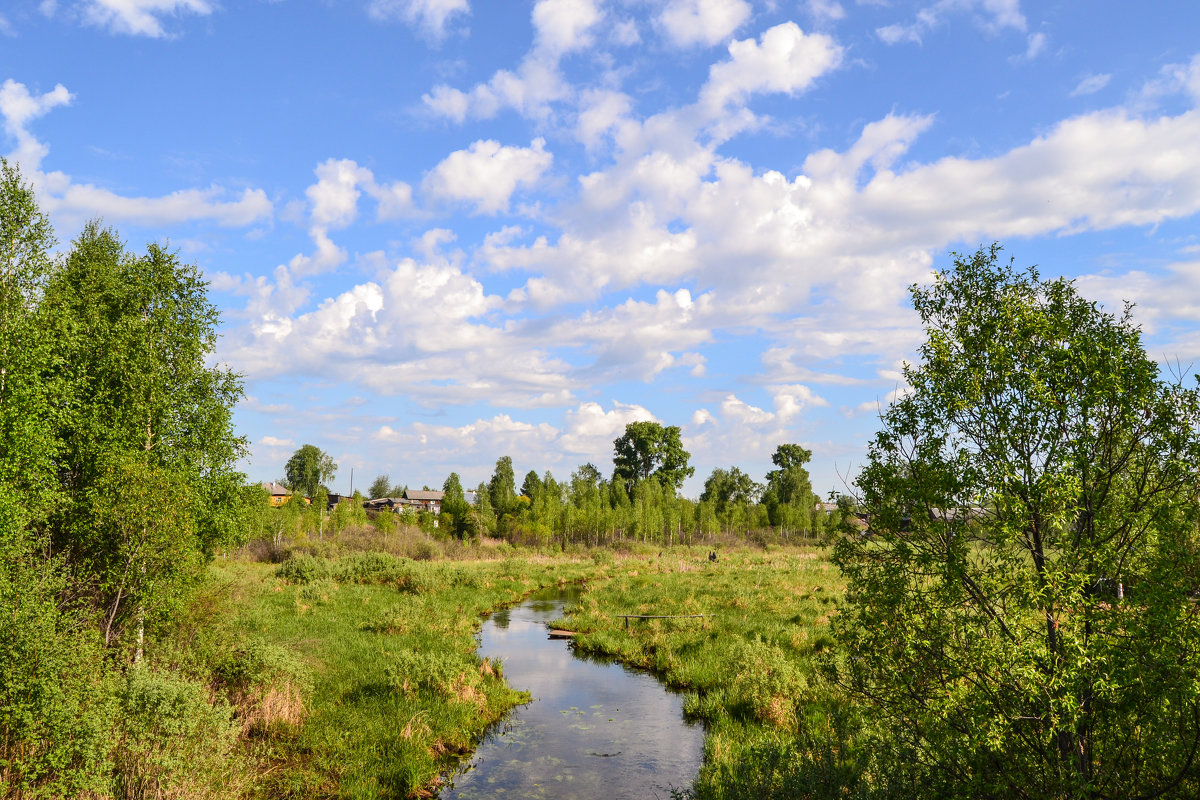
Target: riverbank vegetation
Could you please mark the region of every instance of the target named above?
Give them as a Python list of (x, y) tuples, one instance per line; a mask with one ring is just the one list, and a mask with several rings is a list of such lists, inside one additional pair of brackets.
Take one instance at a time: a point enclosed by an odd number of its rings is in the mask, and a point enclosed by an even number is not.
[[(834, 645), (827, 631), (843, 585), (820, 548), (724, 548), (715, 563), (701, 547), (603, 549), (539, 552), (492, 540), (464, 546), (432, 538), (424, 561), (380, 552), (411, 548), (397, 539), (420, 540), (425, 535), (410, 529), (390, 537), (366, 532), (291, 552), (281, 564), (235, 561), (217, 571), (241, 592), (231, 623), (239, 636), (295, 655), (310, 673), (302, 721), (277, 727), (256, 743), (267, 777), (254, 790), (264, 797), (405, 797), (429, 792), (460, 755), (471, 749), (484, 727), (529, 697), (504, 685), (501, 665), (475, 657), (475, 636), (484, 613), (516, 602), (542, 586), (582, 583), (582, 598), (560, 625), (579, 632), (574, 645), (581, 650), (652, 670), (668, 685), (686, 690), (685, 712), (708, 723), (706, 766), (699, 785), (739, 792), (747, 784), (729, 780), (748, 756), (794, 740), (793, 731), (802, 723), (815, 734), (839, 708), (819, 675), (819, 660)], [(627, 628), (619, 614), (705, 615), (701, 618), (632, 621)]]

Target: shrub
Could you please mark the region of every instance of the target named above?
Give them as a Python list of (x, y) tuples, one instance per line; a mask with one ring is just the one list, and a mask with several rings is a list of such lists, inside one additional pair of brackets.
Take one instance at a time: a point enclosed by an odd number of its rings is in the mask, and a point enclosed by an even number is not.
[(341, 558), (333, 569), (338, 580), (346, 583), (367, 584), (384, 584), (396, 582), (407, 576), (410, 571), (408, 559), (398, 558), (382, 553), (358, 553)]
[(455, 653), (405, 650), (395, 655), (385, 671), (387, 683), (395, 690), (409, 695), (421, 691), (446, 697), (457, 696), (461, 699), (472, 700), (480, 695), (478, 690), (482, 680), (483, 672), (491, 672), (491, 666), (482, 671), (472, 657)]
[(232, 708), (222, 700), (209, 702), (204, 684), (142, 666), (130, 670), (119, 696), (122, 728), (114, 753), (115, 767), (112, 791), (115, 796), (127, 800), (157, 799), (166, 796), (185, 796), (191, 798), (221, 798), (236, 794), (237, 789), (231, 767), (238, 729), (232, 718)]
[(807, 682), (782, 650), (757, 637), (753, 640), (742, 644), (737, 650), (736, 660), (739, 665), (737, 673), (732, 682), (731, 692), (736, 700), (745, 703), (751, 708), (756, 719), (780, 727), (789, 727), (795, 724), (795, 709), (798, 696), (807, 687)]
[(0, 571), (0, 704), (0, 784), (5, 794), (44, 796), (78, 796), (99, 788), (107, 768), (112, 697), (110, 683), (106, 677), (97, 630), (85, 617), (59, 607), (58, 594), (64, 584), (50, 565), (36, 563), (17, 547), (4, 547), (0, 552), (6, 567)]
[(240, 721), (243, 732), (266, 733), (281, 725), (296, 725), (303, 719), (305, 702), (312, 686), (312, 673), (294, 652), (285, 648), (260, 642), (252, 642), (237, 649), (214, 670), (214, 675), (224, 687)]
[(328, 561), (308, 555), (295, 555), (280, 565), (276, 572), (277, 576), (293, 584), (306, 584), (316, 580), (332, 578), (332, 572)]

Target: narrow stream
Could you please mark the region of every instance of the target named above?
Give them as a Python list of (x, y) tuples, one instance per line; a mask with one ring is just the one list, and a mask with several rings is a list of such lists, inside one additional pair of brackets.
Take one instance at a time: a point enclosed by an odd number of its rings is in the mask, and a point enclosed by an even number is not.
[(438, 795), (443, 800), (477, 798), (558, 798), (578, 800), (621, 800), (625, 798), (669, 798), (671, 788), (687, 788), (694, 779), (702, 758), (703, 727), (683, 720), (681, 697), (668, 691), (650, 674), (575, 654), (568, 640), (550, 640), (546, 623), (561, 616), (564, 606), (578, 599), (579, 589), (569, 587), (542, 591), (515, 608), (496, 612), (483, 624), (479, 655), (502, 660), (505, 679), (514, 687), (531, 691), (534, 702), (519, 708), (483, 739), (474, 756)]

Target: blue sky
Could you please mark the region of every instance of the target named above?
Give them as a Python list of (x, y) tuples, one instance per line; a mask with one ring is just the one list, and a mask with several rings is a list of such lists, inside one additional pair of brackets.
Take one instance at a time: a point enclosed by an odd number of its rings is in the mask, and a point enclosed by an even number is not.
[(695, 496), (713, 467), (737, 465), (761, 479), (776, 444), (797, 441), (812, 449), (814, 486), (822, 494), (856, 473), (882, 404), (904, 388), (900, 368), (922, 337), (906, 293), (956, 251), (999, 240), (1019, 263), (1075, 278), (1083, 292), (1114, 309), (1132, 299), (1153, 357), (1192, 365), (1200, 356), (1200, 3), (821, 0), (307, 0), (15, 0), (0, 7), (0, 148), (34, 184), (64, 243), (96, 216), (118, 229), (133, 249), (164, 239), (205, 272), (224, 320), (218, 358), (245, 375), (247, 395), (235, 418), (252, 451), (243, 468), (256, 481), (279, 477), (289, 453), (305, 442), (324, 448), (341, 465), (334, 488), (364, 487), (378, 472), (413, 486), (438, 485), (455, 469), (469, 486), (487, 478), (498, 456), (512, 455), (517, 472), (551, 470), (561, 479), (586, 460), (611, 470), (611, 441), (634, 419), (681, 426), (697, 472), (684, 491)]

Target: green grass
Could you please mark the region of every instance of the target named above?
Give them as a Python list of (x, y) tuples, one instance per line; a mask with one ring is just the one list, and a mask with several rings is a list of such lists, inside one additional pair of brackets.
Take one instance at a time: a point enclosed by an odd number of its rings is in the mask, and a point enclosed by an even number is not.
[(542, 586), (577, 580), (595, 571), (594, 563), (532, 558), (482, 562), (421, 562), (364, 553), (331, 561), (311, 559), (297, 567), (241, 563), (224, 568), (244, 591), (236, 626), (249, 639), (292, 650), (311, 667), (313, 677), (302, 723), (274, 731), (260, 743), (260, 757), (269, 765), (257, 790), (262, 797), (407, 797), (424, 793), (458, 755), (470, 752), (483, 729), (529, 696), (508, 687), (502, 679), (502, 665), (479, 660), (474, 637), (484, 613), (516, 602)]
[[(701, 797), (765, 796), (782, 763), (779, 754), (802, 751), (810, 764), (830, 755), (834, 772), (849, 754), (814, 752), (847, 738), (846, 711), (835, 692), (822, 678), (819, 666), (834, 645), (828, 623), (845, 588), (841, 577), (820, 549), (791, 548), (767, 552), (749, 549), (722, 554), (716, 563), (709, 563), (704, 552), (678, 547), (653, 558), (624, 560), (619, 568), (588, 581), (586, 595), (556, 625), (578, 632), (575, 641), (580, 649), (653, 670), (667, 684), (686, 691), (685, 711), (708, 722), (705, 762), (694, 792)], [(699, 619), (622, 620), (621, 614), (664, 615), (705, 615)]]
[[(233, 626), (249, 652), (289, 653), (302, 663), (278, 699), (274, 721), (269, 707), (252, 731), (250, 753), (260, 773), (251, 794), (261, 797), (417, 797), (435, 791), (439, 775), (472, 750), (484, 728), (530, 697), (505, 685), (502, 665), (478, 659), (475, 636), (486, 613), (516, 603), (536, 589), (558, 583), (585, 581), (585, 594), (558, 625), (577, 631), (577, 647), (653, 670), (665, 683), (686, 691), (685, 712), (707, 720), (706, 760), (694, 793), (702, 797), (734, 797), (774, 776), (782, 754), (796, 750), (797, 732), (825, 736), (838, 725), (839, 704), (820, 678), (819, 662), (833, 645), (827, 626), (843, 589), (841, 577), (819, 549), (736, 550), (710, 564), (706, 549), (678, 547), (618, 556), (599, 550), (584, 558), (480, 549), (480, 555), (507, 555), (503, 560), (417, 561), (384, 553), (358, 552), (331, 559), (301, 555), (279, 565), (227, 561), (217, 577), (237, 586)], [(702, 619), (632, 620), (627, 629), (619, 614), (704, 615)]]

